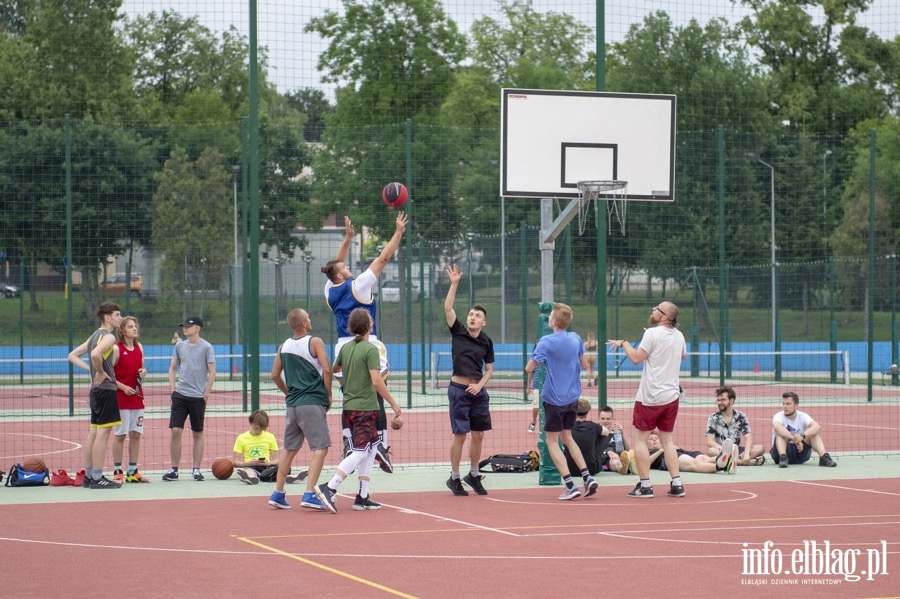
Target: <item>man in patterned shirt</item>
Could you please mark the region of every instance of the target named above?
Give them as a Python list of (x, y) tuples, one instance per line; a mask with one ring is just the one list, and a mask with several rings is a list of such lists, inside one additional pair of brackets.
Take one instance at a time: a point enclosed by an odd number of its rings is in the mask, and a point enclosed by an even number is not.
[(753, 445), (751, 430), (748, 419), (744, 413), (733, 408), (737, 396), (732, 388), (726, 386), (716, 389), (716, 397), (717, 411), (708, 417), (707, 428), (707, 455), (714, 457), (719, 456), (722, 451), (722, 446), (725, 441), (730, 439), (735, 447), (739, 447), (740, 458), (737, 463), (742, 466), (753, 465), (761, 465), (765, 462), (764, 447), (760, 444)]

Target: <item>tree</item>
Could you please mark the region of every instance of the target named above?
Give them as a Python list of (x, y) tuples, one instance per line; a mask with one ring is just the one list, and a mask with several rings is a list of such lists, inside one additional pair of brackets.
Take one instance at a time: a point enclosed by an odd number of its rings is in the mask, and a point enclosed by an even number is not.
[(317, 142), (321, 140), (325, 125), (326, 116), (332, 113), (334, 108), (327, 99), (323, 91), (316, 88), (307, 87), (287, 93), (285, 97), (290, 107), (295, 109), (305, 116), (303, 127), (303, 138), (308, 142)]
[(200, 289), (200, 306), (196, 310), (202, 315), (207, 290), (220, 287), (226, 276), (232, 253), (232, 233), (233, 221), (231, 183), (231, 173), (224, 168), (224, 158), (214, 147), (203, 150), (197, 160), (192, 162), (184, 149), (176, 147), (160, 172), (155, 175), (157, 186), (153, 199), (154, 211), (152, 241), (154, 248), (165, 248), (165, 255), (160, 266), (162, 287), (174, 292), (186, 309), (189, 293), (192, 301), (195, 292)]

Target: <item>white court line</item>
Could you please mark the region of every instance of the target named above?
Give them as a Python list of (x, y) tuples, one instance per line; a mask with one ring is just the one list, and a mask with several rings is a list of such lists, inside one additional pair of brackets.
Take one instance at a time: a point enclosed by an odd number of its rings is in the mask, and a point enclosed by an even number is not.
[[(698, 502), (691, 502), (691, 505), (702, 505), (719, 504), (748, 501), (757, 498), (758, 494), (750, 492), (735, 490), (730, 491), (747, 496), (732, 499), (714, 500)], [(605, 501), (601, 497), (601, 502), (587, 502), (577, 500), (568, 502), (569, 505), (576, 505), (589, 507), (606, 508), (628, 505), (634, 505), (638, 502), (634, 500), (627, 500), (620, 503), (613, 503)], [(535, 502), (501, 499), (488, 497), (487, 500), (502, 503), (522, 505), (541, 506), (559, 505), (561, 501), (551, 502)], [(671, 505), (677, 505), (673, 501)]]
[[(72, 445), (72, 448), (48, 452), (45, 452), (41, 455), (52, 455), (56, 454), (69, 453), (73, 451), (76, 451), (82, 447), (81, 443), (74, 442), (68, 439), (64, 439), (30, 433), (13, 432), (8, 435), (15, 435), (40, 438), (65, 443)], [(14, 459), (20, 456), (0, 456), (1, 460)]]
[(832, 489), (847, 490), (859, 492), (893, 496), (900, 496), (900, 493), (888, 492), (871, 489), (863, 489), (827, 484), (817, 483), (806, 481), (801, 481), (791, 480), (789, 481), (785, 481), (791, 483), (822, 487)]
[(385, 503), (381, 503), (382, 506), (389, 507), (402, 513), (429, 517), (439, 521), (449, 522), (466, 526), (471, 528), (517, 537), (523, 536), (518, 534), (495, 528), (480, 525), (456, 519), (411, 509)]

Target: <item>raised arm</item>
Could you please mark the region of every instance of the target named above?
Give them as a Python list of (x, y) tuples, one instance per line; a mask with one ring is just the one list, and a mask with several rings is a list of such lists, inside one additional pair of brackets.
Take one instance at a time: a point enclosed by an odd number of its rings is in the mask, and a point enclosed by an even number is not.
[(459, 282), (461, 278), (461, 273), (459, 272), (458, 265), (454, 264), (452, 267), (448, 267), (446, 271), (450, 280), (450, 284), (446, 298), (445, 297), (444, 307), (447, 324), (452, 327), (457, 318), (454, 308), (454, 304)]
[(408, 217), (403, 211), (399, 212), (395, 222), (396, 227), (395, 232), (378, 257), (370, 264), (369, 268), (378, 278), (387, 264), (398, 249), (404, 232), (408, 223)]
[(349, 216), (344, 216), (345, 235), (339, 248), (335, 260), (346, 263), (347, 258), (349, 254), (350, 245), (355, 234), (355, 230), (350, 220)]

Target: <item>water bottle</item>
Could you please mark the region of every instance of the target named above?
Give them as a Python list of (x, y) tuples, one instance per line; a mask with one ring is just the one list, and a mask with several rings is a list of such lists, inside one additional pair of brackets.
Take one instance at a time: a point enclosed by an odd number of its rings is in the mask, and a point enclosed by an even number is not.
[(141, 390), (142, 386), (142, 377), (141, 373), (138, 373), (137, 375), (135, 388), (135, 392), (139, 394)]
[(622, 433), (622, 431), (617, 429), (613, 431), (613, 437), (615, 449), (616, 453), (620, 453), (624, 451), (624, 443)]

